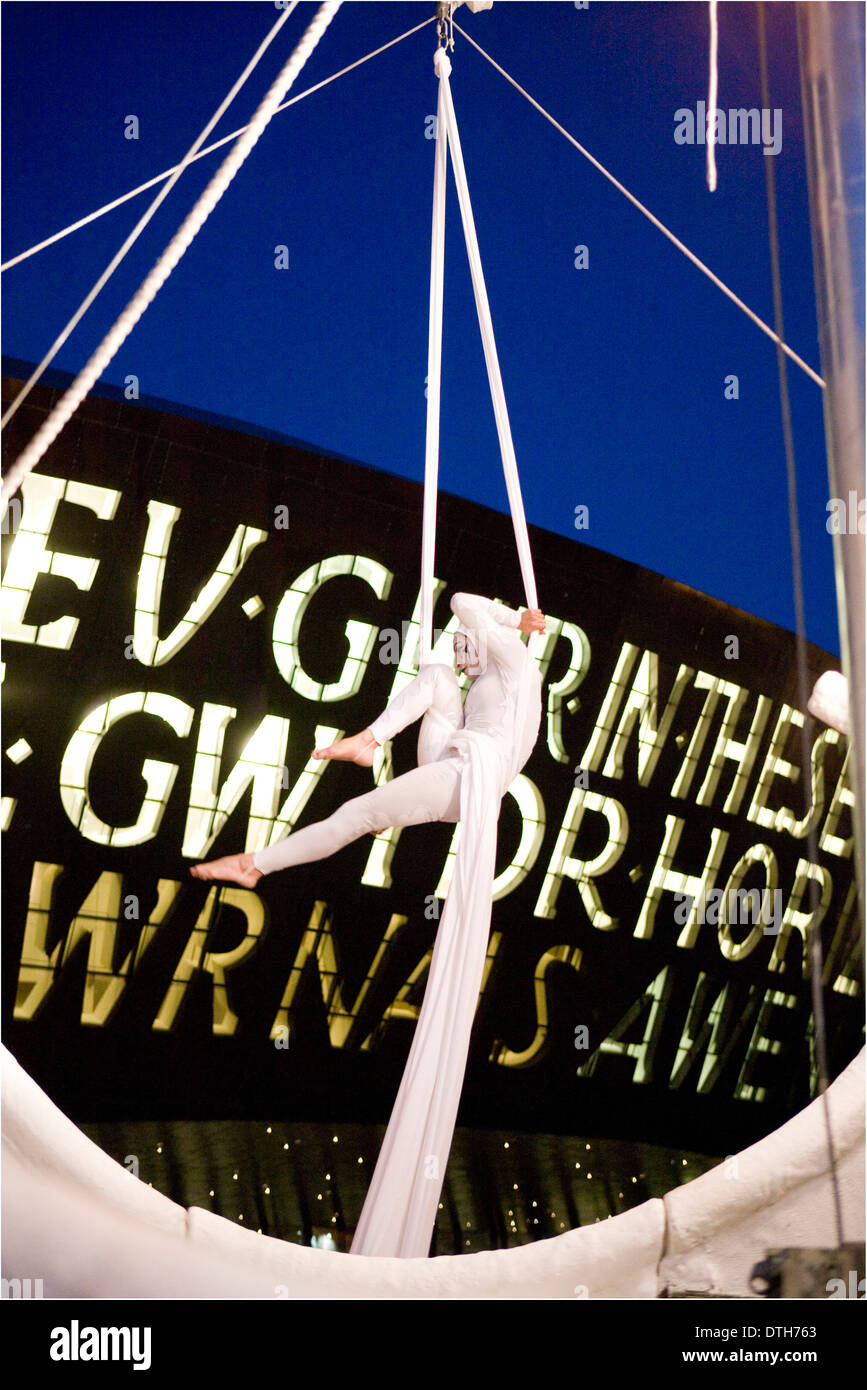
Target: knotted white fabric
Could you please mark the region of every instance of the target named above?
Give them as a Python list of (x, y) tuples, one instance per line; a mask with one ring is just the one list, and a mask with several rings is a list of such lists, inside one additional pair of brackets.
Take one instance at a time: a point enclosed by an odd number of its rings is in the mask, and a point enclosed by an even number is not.
[[(402, 1079), (351, 1249), (352, 1254), (424, 1258), (428, 1253), (453, 1136), (489, 936), (500, 802), (528, 755), (519, 745), (532, 700), (540, 707), (538, 672), (529, 659), (521, 675), (508, 676), (510, 725), (499, 739), (465, 728), (450, 736), (449, 751), (462, 757), (460, 836), (452, 879), (437, 932), (425, 994)], [(444, 254), (446, 148), (450, 147), (527, 606), (537, 608), (535, 581), (514, 450), (448, 78), (451, 65), (444, 48), (433, 59), (439, 80), (432, 233), (425, 480), (422, 550), (420, 666), (430, 662), (432, 625), (439, 433)], [(536, 633), (530, 635), (528, 657), (535, 657)]]

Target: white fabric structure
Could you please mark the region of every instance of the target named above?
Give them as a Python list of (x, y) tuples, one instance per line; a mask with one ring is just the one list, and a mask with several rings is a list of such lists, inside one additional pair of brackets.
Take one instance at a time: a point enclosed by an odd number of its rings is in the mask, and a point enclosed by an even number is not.
[(850, 733), (849, 689), (847, 679), (841, 672), (827, 671), (817, 679), (807, 705), (808, 711), (815, 717), (845, 735)]
[(361, 1259), (263, 1236), (199, 1208), (186, 1209), (157, 1193), (100, 1150), (47, 1097), (4, 1047), (2, 1061), (3, 1276), (10, 1279), (39, 1271), (44, 1298), (309, 1299), (634, 1299), (693, 1292), (709, 1296), (750, 1298), (749, 1272), (771, 1247), (832, 1245), (833, 1218), (824, 1105), (828, 1103), (842, 1205), (844, 1242), (864, 1239), (864, 1053), (863, 1049), (826, 1092), (772, 1134), (697, 1179), (616, 1217), (513, 1249), (424, 1259)]
[[(456, 1119), (489, 936), (500, 802), (532, 751), (541, 721), (541, 684), (532, 646), (503, 631), (503, 625), (518, 627), (519, 613), (462, 593), (451, 600), (464, 629), (478, 632), (478, 645), (495, 669), (479, 677), (475, 720), (473, 701), (468, 695), (464, 727), (449, 739), (449, 750), (461, 757), (460, 814), (461, 831), (454, 871), (437, 934), (423, 1002), (400, 1087), (352, 1245), (352, 1255), (424, 1257), (429, 1249)], [(528, 608), (537, 608), (535, 579), (508, 415), (448, 78), (452, 66), (443, 47), (433, 59), (439, 82), (432, 231), (427, 417), (421, 589), (421, 666), (431, 661), (431, 648), (438, 463), (443, 296), (446, 152), (450, 147), (505, 476)], [(482, 712), (481, 703), (496, 680), (497, 720)]]

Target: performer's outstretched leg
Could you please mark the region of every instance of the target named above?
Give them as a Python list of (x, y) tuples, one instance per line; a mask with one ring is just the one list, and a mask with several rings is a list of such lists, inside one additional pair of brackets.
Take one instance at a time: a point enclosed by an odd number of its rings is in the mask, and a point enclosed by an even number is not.
[(294, 832), (275, 844), (250, 854), (232, 856), (192, 867), (190, 873), (196, 878), (235, 881), (252, 888), (262, 875), (295, 865), (325, 858), (366, 833), (375, 834), (391, 826), (407, 826), (438, 820), (456, 823), (460, 816), (460, 797), (461, 759), (457, 757), (441, 759), (397, 777), (368, 793), (347, 801), (330, 817)]
[[(403, 826), (433, 820), (458, 821), (460, 808), (459, 779), (451, 775), (405, 786), (408, 773), (346, 803), (333, 816), (298, 831), (262, 851), (225, 857), (190, 868), (193, 877), (235, 882), (252, 889), (264, 872), (325, 858), (364, 833), (375, 833), (392, 825)], [(430, 663), (397, 695), (368, 729), (325, 748), (314, 750), (313, 758), (334, 758), (371, 766), (377, 748), (421, 716), (417, 753), (419, 765), (415, 772), (447, 761), (459, 767), (459, 760), (448, 758), (446, 745), (452, 733), (461, 726), (463, 711), (460, 689), (453, 669), (445, 664)], [(383, 823), (367, 826), (364, 818), (369, 815)]]

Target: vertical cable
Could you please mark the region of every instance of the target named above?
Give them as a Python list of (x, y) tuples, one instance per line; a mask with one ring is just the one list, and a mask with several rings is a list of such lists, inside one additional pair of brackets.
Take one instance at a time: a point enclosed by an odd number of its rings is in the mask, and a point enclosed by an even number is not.
[[(432, 660), (432, 619), (438, 485), (438, 467), (441, 405), (441, 373), (443, 304), (447, 137), (441, 83), (438, 95), (432, 220), (426, 433), (421, 572), (419, 668)], [(443, 47), (436, 51), (434, 65), (450, 63)]]
[[(809, 686), (803, 592), (803, 580), (797, 495), (796, 467), (785, 357), (780, 346), (784, 330), (773, 156), (764, 153), (766, 181), (770, 255), (771, 261), (780, 401), (788, 486), (788, 507), (796, 620), (796, 647), (798, 686), (798, 704), (803, 716), (800, 736), (802, 783), (808, 828), (807, 844), (811, 863), (818, 863), (818, 848), (815, 827), (810, 818), (811, 752), (813, 721), (808, 711)], [(818, 1090), (823, 1102), (838, 1246), (844, 1243), (839, 1185), (827, 1097), (828, 1065), (822, 976), (823, 972), (821, 924), (814, 924), (819, 901), (818, 883), (812, 874), (808, 876), (809, 907), (813, 923), (810, 934), (811, 992), (815, 1031)], [(765, 110), (772, 110), (769, 93), (763, 0), (758, 0), (757, 13), (762, 103)]]
[(717, 175), (715, 159), (716, 116), (718, 82), (718, 45), (717, 0), (709, 0), (710, 39), (709, 76), (709, 90), (706, 117), (706, 138), (707, 184), (710, 191), (715, 191), (717, 183)]

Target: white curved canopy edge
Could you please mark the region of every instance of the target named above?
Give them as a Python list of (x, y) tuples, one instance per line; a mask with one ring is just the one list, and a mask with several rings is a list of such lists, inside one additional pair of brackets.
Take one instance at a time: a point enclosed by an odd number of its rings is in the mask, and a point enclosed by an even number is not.
[[(653, 1298), (665, 1292), (749, 1297), (748, 1273), (769, 1247), (835, 1244), (823, 1101), (818, 1097), (778, 1130), (697, 1179), (616, 1217), (518, 1248), (428, 1259), (402, 1259), (346, 1255), (261, 1236), (200, 1208), (183, 1208), (144, 1184), (90, 1141), (56, 1106), (3, 1047), (3, 1276), (9, 1278), (42, 1277), (45, 1298), (358, 1299), (476, 1299)], [(864, 1049), (826, 1092), (837, 1162), (846, 1242), (864, 1239)]]

